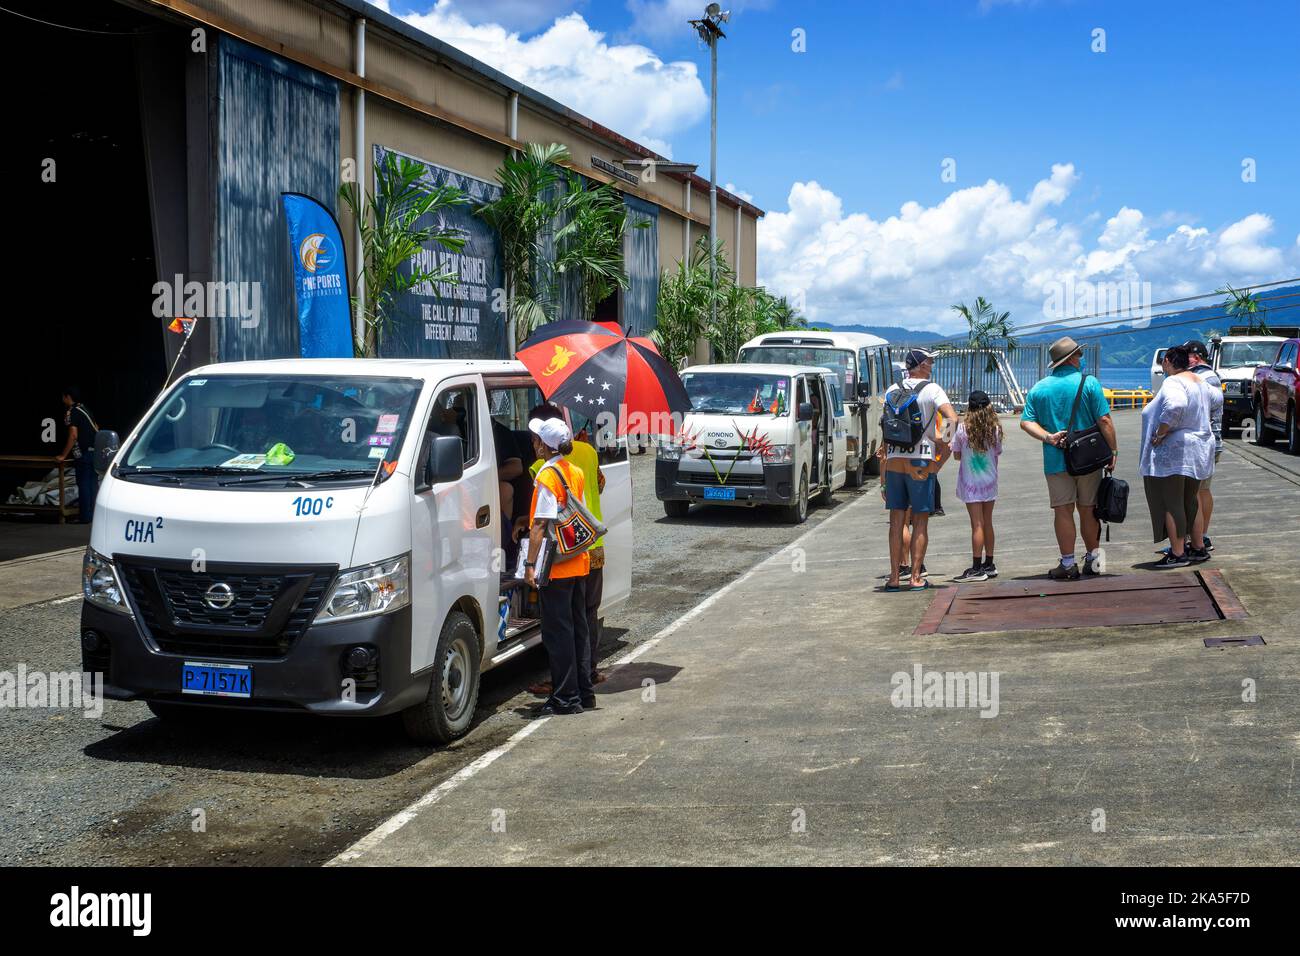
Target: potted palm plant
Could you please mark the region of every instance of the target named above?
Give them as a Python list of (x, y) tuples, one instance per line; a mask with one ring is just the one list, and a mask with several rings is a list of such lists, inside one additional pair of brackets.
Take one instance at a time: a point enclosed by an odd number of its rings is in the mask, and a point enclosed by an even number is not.
[[(432, 270), (415, 264), (415, 255), (431, 242), (450, 251), (460, 251), (466, 242), (464, 236), (430, 221), (421, 226), (421, 220), (444, 209), (465, 204), (468, 200), (460, 190), (445, 186), (430, 187), (422, 182), (425, 170), (422, 164), (389, 152), (376, 169), (377, 192), (364, 194), (356, 183), (344, 183), (338, 193), (360, 228), (362, 272), (366, 296), (364, 306), (359, 308), (358, 296), (353, 297), (353, 310), (359, 309), (364, 331), (359, 341), (354, 338), (354, 353), (359, 357), (378, 357), (382, 334), (391, 322), (398, 298), (408, 290), (424, 283), (433, 284), (457, 280), (455, 270)], [(405, 272), (401, 266), (411, 264)]]

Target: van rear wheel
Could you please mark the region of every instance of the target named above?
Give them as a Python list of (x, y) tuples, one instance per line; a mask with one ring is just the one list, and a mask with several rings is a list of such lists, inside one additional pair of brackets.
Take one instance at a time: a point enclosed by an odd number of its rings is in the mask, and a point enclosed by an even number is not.
[(860, 487), (865, 479), (866, 469), (865, 452), (859, 455), (857, 466), (853, 469), (849, 471), (846, 477), (846, 484), (850, 487)]
[(478, 698), (480, 681), (480, 660), (478, 634), (471, 620), (462, 612), (452, 612), (448, 617), (440, 634), (428, 693), (424, 701), (402, 712), (406, 733), (415, 742), (425, 744), (446, 744), (464, 735), (470, 727)]

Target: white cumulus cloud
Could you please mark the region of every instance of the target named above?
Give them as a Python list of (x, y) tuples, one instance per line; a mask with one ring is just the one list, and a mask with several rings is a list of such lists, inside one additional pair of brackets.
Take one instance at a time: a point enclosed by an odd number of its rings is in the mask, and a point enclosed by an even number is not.
[(1146, 216), (1140, 209), (1124, 206), (1102, 223), (1094, 213), (1077, 222), (1062, 222), (1057, 216), (1081, 178), (1072, 164), (1057, 164), (1021, 198), (995, 180), (956, 190), (931, 207), (906, 201), (895, 214), (879, 220), (863, 212), (846, 212), (841, 198), (814, 180), (792, 185), (784, 210), (770, 211), (758, 226), (759, 282), (804, 304), (805, 314), (815, 322), (898, 325), (944, 332), (955, 331), (960, 324), (948, 306), (982, 295), (1001, 309), (1010, 309), (1017, 325), (1043, 321), (1052, 290), (1067, 284), (1150, 283), (1148, 302), (1209, 291), (1230, 282), (1235, 285), (1279, 279), (1300, 263), (1300, 241), (1284, 250), (1269, 243), (1274, 221), (1258, 212), (1216, 230)]
[(671, 158), (671, 136), (701, 120), (708, 112), (708, 98), (694, 62), (665, 60), (640, 44), (608, 42), (604, 33), (593, 29), (579, 12), (559, 16), (542, 32), (528, 37), (495, 23), (472, 22), (452, 0), (438, 0), (429, 10), (398, 15), (405, 21), (627, 137)]

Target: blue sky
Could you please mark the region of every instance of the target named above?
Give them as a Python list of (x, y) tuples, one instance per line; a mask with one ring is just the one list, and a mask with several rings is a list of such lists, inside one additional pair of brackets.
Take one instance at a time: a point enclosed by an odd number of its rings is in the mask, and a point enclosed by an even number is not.
[[(1300, 84), (1295, 57), (1300, 4), (1275, 2), (1056, 0), (920, 0), (850, 3), (736, 0), (720, 53), (720, 180), (734, 184), (770, 213), (760, 232), (760, 280), (795, 297), (820, 321), (871, 321), (948, 330), (948, 304), (982, 294), (1023, 314), (1042, 310), (1047, 284), (1125, 282), (1154, 300), (1244, 282), (1287, 278), (1300, 272), (1296, 191), (1300, 146), (1294, 115)], [(641, 141), (708, 169), (707, 53), (684, 21), (704, 4), (679, 0), (464, 0), (392, 0), (393, 11)], [(1242, 182), (1242, 160), (1255, 160), (1255, 182)], [(794, 30), (804, 30), (806, 53), (792, 50)], [(1094, 52), (1096, 29), (1104, 30), (1105, 52)], [(946, 159), (956, 179), (940, 177)]]

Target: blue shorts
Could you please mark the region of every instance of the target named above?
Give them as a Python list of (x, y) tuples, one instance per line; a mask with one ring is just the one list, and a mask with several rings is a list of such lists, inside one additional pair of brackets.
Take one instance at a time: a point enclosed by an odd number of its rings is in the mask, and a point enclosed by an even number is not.
[[(902, 472), (886, 471), (884, 476), (885, 480), (885, 499), (887, 510), (904, 510), (911, 508), (914, 514), (928, 514), (934, 511), (936, 475), (930, 474), (923, 480), (916, 480), (909, 474)], [(926, 468), (932, 463), (925, 459), (912, 459), (909, 464), (917, 468)]]

